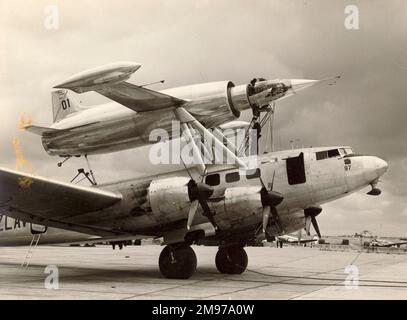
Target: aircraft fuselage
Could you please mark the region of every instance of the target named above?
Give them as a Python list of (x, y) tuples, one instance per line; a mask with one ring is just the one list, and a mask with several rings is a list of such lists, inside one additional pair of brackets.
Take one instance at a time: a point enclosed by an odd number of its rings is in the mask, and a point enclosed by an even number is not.
[[(213, 187), (215, 191), (209, 199), (208, 204), (215, 214), (214, 218), (222, 233), (217, 233), (199, 208), (190, 232), (203, 230), (206, 237), (228, 237), (232, 235), (244, 238), (249, 234), (254, 234), (262, 220), (263, 207), (260, 196), (261, 184), (259, 178), (260, 174), (266, 185), (270, 186), (274, 178), (273, 190), (283, 195), (284, 200), (276, 207), (284, 230), (279, 230), (272, 216), (267, 228), (268, 235), (278, 235), (294, 232), (304, 227), (305, 223), (304, 210), (345, 196), (369, 185), (375, 185), (380, 177), (387, 170), (387, 163), (379, 158), (372, 156), (364, 156), (351, 154), (348, 147), (333, 147), (329, 148), (311, 148), (270, 153), (258, 157), (258, 169), (241, 176), (234, 166), (210, 166), (205, 182)], [(171, 173), (134, 179), (98, 186), (99, 188), (120, 193), (123, 197), (121, 201), (99, 212), (91, 212), (67, 218), (60, 222), (65, 223), (64, 229), (70, 230), (70, 226), (80, 225), (95, 228), (114, 230), (120, 236), (138, 235), (163, 236), (169, 242), (181, 242), (188, 233), (185, 226), (191, 201), (189, 200), (187, 185), (190, 178), (185, 170)], [(13, 212), (13, 217), (19, 219), (18, 213)], [(51, 223), (48, 227), (62, 227)]]

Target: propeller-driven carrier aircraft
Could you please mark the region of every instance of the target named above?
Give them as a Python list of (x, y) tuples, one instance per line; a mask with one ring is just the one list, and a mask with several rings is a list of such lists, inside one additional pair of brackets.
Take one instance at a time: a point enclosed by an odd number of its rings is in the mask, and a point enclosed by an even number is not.
[[(241, 274), (246, 268), (249, 260), (243, 247), (259, 236), (278, 236), (305, 228), (309, 234), (311, 223), (319, 236), (320, 232), (316, 218), (322, 211), (321, 204), (347, 195), (370, 185), (369, 195), (380, 195), (377, 182), (387, 169), (387, 163), (378, 157), (353, 154), (351, 147), (311, 148), (274, 152), (258, 156), (256, 168), (243, 173), (234, 165), (208, 165), (201, 171), (198, 166), (185, 170), (170, 173), (132, 179), (97, 186), (87, 187), (50, 180), (0, 168), (0, 214), (16, 220), (3, 227), (7, 220), (3, 218), (0, 227), (0, 245), (20, 245), (28, 243), (31, 236), (30, 223), (67, 231), (65, 242), (61, 233), (44, 229), (45, 237), (41, 244), (79, 241), (82, 233), (84, 242), (95, 238), (99, 241), (121, 241), (146, 237), (163, 237), (165, 246), (159, 258), (159, 266), (162, 274), (168, 278), (186, 279), (192, 276), (197, 266), (197, 258), (190, 244), (214, 242), (220, 246), (215, 259), (219, 272), (227, 274)], [(25, 229), (20, 220), (27, 223)]]
[[(259, 114), (273, 112), (274, 102), (318, 82), (314, 80), (275, 80), (255, 79), (249, 84), (236, 86), (230, 81), (202, 84), (157, 92), (125, 82), (141, 65), (133, 63), (117, 63), (79, 73), (57, 86), (62, 89), (53, 93), (54, 123), (50, 128), (27, 126), (27, 130), (41, 135), (43, 144), (49, 154), (69, 157), (116, 151), (148, 144), (150, 131), (159, 127), (171, 133), (172, 120), (180, 122), (181, 133), (196, 155), (196, 163), (188, 169), (158, 175), (141, 177), (89, 187), (55, 181), (0, 168), (0, 212), (3, 216), (0, 227), (0, 245), (20, 245), (28, 243), (32, 234), (44, 234), (42, 244), (78, 241), (121, 242), (140, 238), (163, 237), (165, 246), (159, 258), (159, 269), (166, 278), (186, 279), (192, 276), (197, 266), (197, 259), (191, 245), (195, 243), (216, 243), (220, 247), (215, 259), (219, 272), (227, 274), (239, 274), (247, 270), (248, 258), (243, 247), (261, 237), (276, 237), (305, 228), (308, 235), (312, 224), (317, 234), (321, 236), (316, 218), (322, 211), (321, 204), (340, 198), (370, 185), (369, 195), (377, 196), (382, 192), (376, 187), (388, 164), (378, 157), (353, 154), (351, 147), (310, 148), (273, 152), (253, 157), (230, 146), (227, 137), (215, 133), (217, 128), (238, 118), (242, 111), (252, 109), (253, 118), (246, 130), (260, 129), (264, 123)], [(112, 103), (86, 108), (73, 101), (66, 90), (72, 90), (78, 93), (95, 91), (111, 99)], [(216, 149), (233, 161), (229, 163), (206, 163), (202, 151), (202, 147), (196, 140), (197, 134), (211, 140)]]

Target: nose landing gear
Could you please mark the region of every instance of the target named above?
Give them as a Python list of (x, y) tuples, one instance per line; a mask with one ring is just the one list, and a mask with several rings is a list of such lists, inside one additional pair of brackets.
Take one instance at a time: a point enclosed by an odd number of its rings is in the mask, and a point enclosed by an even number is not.
[(371, 183), (371, 187), (372, 187), (371, 191), (367, 192), (368, 195), (377, 196), (379, 196), (381, 194), (381, 190), (378, 188), (377, 187), (378, 181), (375, 181)]

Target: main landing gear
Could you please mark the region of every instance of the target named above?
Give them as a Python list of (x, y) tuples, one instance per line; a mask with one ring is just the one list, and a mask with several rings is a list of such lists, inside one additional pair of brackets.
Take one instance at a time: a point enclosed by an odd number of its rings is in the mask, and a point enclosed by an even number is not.
[(227, 274), (242, 274), (246, 270), (248, 263), (248, 257), (246, 252), (242, 246), (236, 245), (225, 247), (220, 247), (216, 255), (215, 261), (217, 269), (220, 273)]
[(197, 266), (197, 259), (194, 251), (189, 245), (185, 244), (177, 244), (175, 245), (169, 245), (164, 248), (160, 255), (159, 260), (159, 266), (160, 270), (164, 277), (171, 279), (187, 279), (191, 277), (195, 271)]
[[(196, 270), (197, 266), (197, 260), (196, 255), (192, 248), (187, 243), (181, 243), (179, 244), (167, 245), (162, 251), (159, 258), (159, 267), (163, 276), (170, 279), (187, 279), (191, 277)], [(220, 247), (216, 255), (215, 263), (219, 272), (225, 274), (241, 274), (246, 270), (248, 263), (248, 256), (242, 245), (233, 245), (225, 247)]]

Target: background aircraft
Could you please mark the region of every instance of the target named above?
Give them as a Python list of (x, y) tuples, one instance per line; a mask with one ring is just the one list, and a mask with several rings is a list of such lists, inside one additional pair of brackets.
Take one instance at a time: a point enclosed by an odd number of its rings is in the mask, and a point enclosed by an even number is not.
[(319, 239), (319, 237), (315, 235), (311, 238), (304, 238), (300, 235), (300, 231), (297, 236), (288, 234), (287, 235), (283, 235), (276, 237), (275, 242), (276, 240), (277, 247), (283, 247), (281, 246), (285, 243), (294, 244), (301, 244), (305, 245), (309, 243), (317, 243)]
[(398, 240), (381, 238), (376, 238), (364, 244), (367, 246), (372, 247), (399, 247), (402, 245), (407, 244), (407, 240), (405, 238), (404, 240), (402, 239)]
[[(4, 169), (0, 169), (0, 214), (22, 221), (99, 237), (101, 239), (117, 240), (141, 237), (163, 237), (165, 246), (159, 258), (159, 268), (166, 278), (188, 278), (194, 273), (197, 263), (196, 256), (190, 245), (207, 241), (216, 241), (220, 247), (215, 260), (218, 271), (228, 274), (240, 274), (246, 269), (248, 261), (244, 246), (259, 235), (278, 236), (306, 228), (313, 224), (319, 234), (316, 216), (321, 213), (321, 204), (346, 196), (369, 185), (373, 188), (368, 195), (379, 195), (381, 191), (377, 187), (378, 179), (387, 171), (387, 163), (378, 157), (357, 155), (348, 147), (333, 147), (329, 148), (309, 148), (268, 153), (257, 158), (257, 168), (241, 175), (236, 166), (224, 165), (210, 165), (201, 173), (198, 166), (191, 169), (152, 176), (141, 177), (92, 187), (87, 187), (50, 180)], [(13, 230), (0, 233), (0, 246), (6, 237), (8, 245), (13, 237)], [(193, 177), (202, 176), (199, 180)]]

